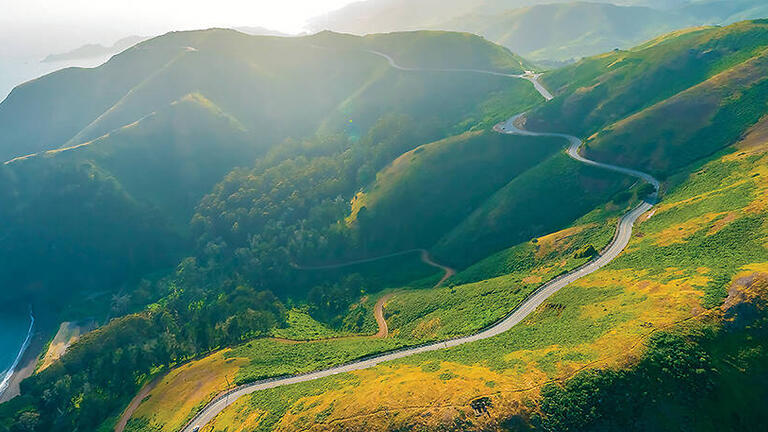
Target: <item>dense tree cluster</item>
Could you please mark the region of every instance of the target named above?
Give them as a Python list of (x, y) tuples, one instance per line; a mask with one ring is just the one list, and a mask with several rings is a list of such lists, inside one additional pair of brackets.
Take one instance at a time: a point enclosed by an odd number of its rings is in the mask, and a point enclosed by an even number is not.
[[(18, 414), (14, 429), (19, 430), (58, 431), (92, 431), (110, 414), (121, 407), (126, 395), (135, 394), (142, 379), (156, 369), (185, 361), (202, 353), (267, 334), (271, 329), (285, 322), (285, 309), (279, 300), (269, 291), (257, 291), (244, 285), (232, 285), (213, 292), (191, 285), (183, 289), (172, 284), (173, 291), (159, 304), (142, 313), (129, 315), (112, 320), (108, 325), (86, 335), (76, 342), (58, 362), (23, 383), (23, 396), (34, 404)], [(193, 284), (187, 278), (194, 263), (185, 261), (178, 273), (185, 284)]]
[(366, 248), (344, 224), (344, 218), (349, 212), (349, 200), (362, 187), (372, 180), (376, 172), (399, 155), (423, 142), (427, 133), (405, 115), (388, 115), (379, 120), (366, 136), (356, 141), (340, 135), (303, 143), (285, 143), (250, 170), (234, 170), (213, 191), (202, 200), (192, 221), (192, 228), (198, 242), (198, 259), (208, 278), (215, 279), (221, 274), (226, 280), (237, 276), (252, 286), (280, 292), (289, 292), (306, 283), (300, 282), (294, 268), (298, 264), (329, 262), (347, 258), (350, 250), (365, 253)]

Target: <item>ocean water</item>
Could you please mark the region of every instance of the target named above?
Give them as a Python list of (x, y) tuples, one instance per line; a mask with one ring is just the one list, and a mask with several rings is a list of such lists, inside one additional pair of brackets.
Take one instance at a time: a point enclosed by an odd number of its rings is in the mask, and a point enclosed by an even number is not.
[(4, 391), (11, 374), (11, 369), (18, 361), (20, 352), (31, 339), (31, 335), (30, 326), (32, 322), (32, 318), (29, 313), (20, 307), (18, 311), (0, 311), (0, 394)]
[(48, 63), (43, 63), (37, 58), (32, 58), (0, 57), (0, 102), (2, 102), (14, 87), (60, 69), (76, 66), (89, 68), (99, 66), (108, 60), (110, 56), (102, 56), (89, 59), (81, 59), (68, 61)]

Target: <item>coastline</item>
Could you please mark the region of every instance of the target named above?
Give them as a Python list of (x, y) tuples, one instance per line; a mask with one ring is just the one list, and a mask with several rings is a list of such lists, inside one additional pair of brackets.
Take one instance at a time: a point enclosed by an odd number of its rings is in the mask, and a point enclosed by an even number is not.
[(37, 319), (33, 325), (32, 333), (29, 338), (29, 342), (21, 355), (19, 360), (14, 369), (12, 374), (8, 380), (6, 389), (0, 395), (0, 404), (9, 401), (20, 394), (20, 382), (34, 374), (38, 359), (47, 341), (43, 330), (43, 326), (39, 324)]

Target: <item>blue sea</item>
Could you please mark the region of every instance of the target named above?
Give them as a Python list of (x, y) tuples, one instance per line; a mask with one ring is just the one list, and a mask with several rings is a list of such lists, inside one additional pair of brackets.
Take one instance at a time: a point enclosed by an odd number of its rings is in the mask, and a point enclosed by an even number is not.
[(20, 307), (18, 312), (10, 311), (0, 311), (0, 394), (4, 391), (11, 374), (11, 370), (19, 361), (22, 348), (25, 348), (31, 339), (31, 328), (32, 319), (29, 312)]

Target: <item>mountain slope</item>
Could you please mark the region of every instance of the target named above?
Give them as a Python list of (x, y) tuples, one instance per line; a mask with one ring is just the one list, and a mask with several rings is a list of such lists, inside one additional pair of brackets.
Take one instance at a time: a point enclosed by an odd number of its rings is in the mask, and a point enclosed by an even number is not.
[[(253, 393), (221, 413), (214, 421), (214, 429), (269, 426), (287, 430), (317, 429), (488, 430), (674, 430), (690, 428), (697, 430), (760, 429), (766, 414), (756, 407), (764, 400), (768, 363), (765, 339), (768, 320), (768, 213), (766, 206), (768, 147), (768, 123), (764, 118), (752, 127), (736, 124), (745, 139), (728, 142), (717, 155), (695, 153), (700, 138), (691, 133), (667, 154), (682, 160), (687, 153), (698, 157), (694, 163), (671, 169), (664, 195), (656, 210), (639, 219), (627, 250), (608, 266), (559, 292), (511, 332), (476, 344), (426, 353), (333, 378)], [(475, 308), (451, 315), (462, 307), (454, 298), (482, 296), (480, 315), (497, 305), (492, 286), (499, 284), (508, 296), (525, 286), (513, 278), (514, 269), (505, 279), (487, 279), (477, 285), (455, 285), (428, 292), (414, 291), (394, 295), (389, 321), (394, 337), (431, 337), (474, 317)], [(726, 77), (715, 76), (723, 87), (709, 87), (717, 99), (744, 100), (744, 106), (768, 113), (763, 97), (750, 100), (750, 78), (760, 82), (756, 69), (739, 76), (740, 67), (750, 66), (766, 70), (759, 55), (726, 71)], [(569, 236), (578, 236), (581, 222), (566, 233), (555, 233), (541, 249), (567, 250)], [(542, 262), (524, 279), (531, 283), (558, 270), (557, 264)], [(633, 133), (650, 135), (648, 148), (656, 142), (653, 128), (646, 125)], [(256, 356), (256, 345), (237, 351), (237, 355)], [(546, 240), (538, 238), (517, 246), (530, 249)], [(251, 379), (247, 368), (239, 368), (238, 377)], [(436, 313), (440, 305), (449, 305), (449, 314)], [(686, 98), (694, 86), (671, 98)], [(144, 413), (146, 424), (153, 424), (149, 413)], [(259, 356), (259, 364), (270, 363)]]
[(504, 136), (488, 131), (462, 135), (419, 147), (402, 155), (379, 173), (375, 181), (355, 197), (349, 223), (355, 223), (365, 249), (381, 250), (404, 250), (417, 247), (429, 247), (497, 190), (556, 151), (561, 146), (557, 140), (546, 141)]
[(441, 28), (452, 29), (476, 33), (507, 47), (534, 61), (541, 60), (562, 61), (635, 45), (660, 34), (691, 24), (695, 21), (683, 15), (642, 7), (624, 7), (607, 4), (575, 2), (573, 3), (539, 5), (507, 11), (491, 15), (465, 15), (442, 24)]
[(488, 1), (478, 0), (455, 0), (450, 2), (385, 0), (371, 0), (355, 3), (314, 21), (312, 25), (316, 30), (327, 29), (358, 34), (421, 29), (464, 31), (481, 35), (514, 51), (531, 60), (557, 62), (572, 60), (617, 48), (627, 48), (669, 31), (695, 25), (726, 24), (746, 19), (760, 18), (768, 15), (768, 10), (761, 0), (653, 1), (600, 1), (596, 2), (509, 0)]
[[(550, 87), (559, 89), (554, 102), (537, 110), (528, 117), (527, 124), (531, 129), (573, 130), (584, 136), (590, 136), (587, 147), (589, 153), (593, 149), (607, 156), (621, 157), (623, 162), (632, 166), (645, 166), (660, 172), (670, 172), (731, 143), (744, 130), (756, 122), (765, 110), (760, 101), (764, 84), (764, 53), (768, 46), (768, 23), (759, 20), (738, 23), (724, 28), (702, 28), (674, 33), (651, 41), (634, 49), (597, 56), (553, 72), (543, 79)], [(689, 140), (700, 133), (704, 141), (700, 146), (672, 149)], [(629, 124), (642, 131), (641, 142), (627, 140)], [(606, 150), (610, 146), (616, 146), (614, 150)]]
[[(5, 256), (1, 264), (3, 283), (17, 288), (4, 293), (6, 299), (34, 294), (37, 301), (42, 301), (53, 292), (61, 300), (98, 285), (106, 286), (123, 284), (139, 275), (173, 264), (185, 243), (187, 224), (198, 201), (231, 169), (254, 158), (259, 149), (250, 144), (240, 126), (199, 95), (191, 95), (159, 112), (92, 142), (75, 147), (50, 151), (17, 159), (1, 167), (5, 206), (2, 217), (8, 233), (2, 240)], [(57, 280), (73, 287), (63, 290), (50, 283)], [(48, 269), (42, 274), (34, 270), (41, 267)]]
[[(116, 56), (104, 65), (94, 69), (70, 69), (54, 73), (18, 87), (0, 106), (0, 158), (10, 158), (49, 149), (80, 144), (97, 138), (115, 129), (131, 123), (193, 92), (200, 93), (240, 121), (244, 127), (263, 142), (280, 141), (288, 136), (301, 137), (310, 134), (351, 96), (380, 80), (425, 83), (424, 76), (393, 71), (382, 58), (364, 51), (368, 49), (389, 50), (408, 39), (410, 49), (392, 54), (404, 58), (431, 58), (435, 65), (468, 64), (511, 72), (521, 72), (523, 61), (509, 52), (474, 36), (451, 34), (415, 33), (407, 35), (385, 35), (362, 38), (330, 34), (293, 38), (251, 36), (229, 30), (209, 30), (205, 31), (173, 33), (146, 41)], [(498, 84), (483, 80), (468, 88), (477, 105)], [(379, 118), (357, 113), (358, 127), (363, 130), (369, 127)], [(415, 96), (408, 88), (401, 92), (388, 93), (392, 104), (402, 96)], [(466, 105), (467, 100), (459, 100), (456, 105)]]

